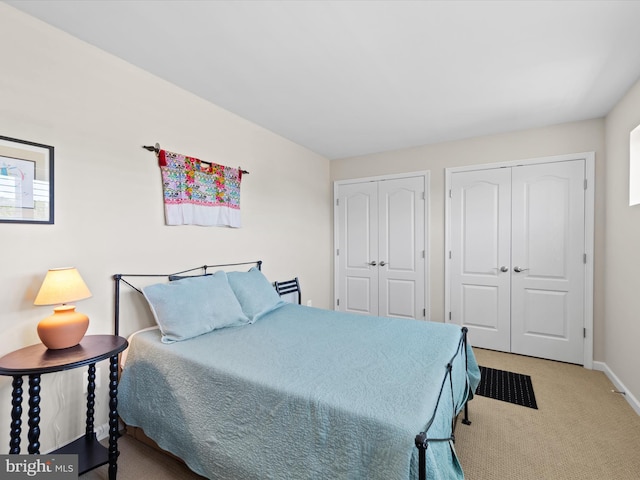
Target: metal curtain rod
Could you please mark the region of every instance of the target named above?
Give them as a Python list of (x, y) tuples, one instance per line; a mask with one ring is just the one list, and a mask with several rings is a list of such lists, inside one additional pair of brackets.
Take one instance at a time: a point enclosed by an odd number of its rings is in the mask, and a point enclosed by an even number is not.
[[(153, 146), (143, 146), (141, 147), (151, 152), (155, 152), (156, 156), (158, 155), (161, 148), (159, 143), (155, 143), (155, 145)], [(243, 170), (240, 166), (239, 169), (240, 170), (242, 174), (249, 174), (248, 170)], [(211, 162), (205, 162), (207, 161), (200, 160), (201, 162), (206, 164), (211, 165)]]

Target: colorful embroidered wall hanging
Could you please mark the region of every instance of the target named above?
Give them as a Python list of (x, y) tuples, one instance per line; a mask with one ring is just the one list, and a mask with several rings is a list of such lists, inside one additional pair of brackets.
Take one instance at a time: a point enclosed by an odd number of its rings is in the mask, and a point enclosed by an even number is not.
[(222, 226), (241, 227), (240, 206), (240, 186), (242, 175), (242, 170), (204, 161), (176, 153), (161, 150), (157, 153), (162, 174), (164, 203), (165, 209), (165, 221), (167, 225), (185, 225), (189, 224), (207, 226)]

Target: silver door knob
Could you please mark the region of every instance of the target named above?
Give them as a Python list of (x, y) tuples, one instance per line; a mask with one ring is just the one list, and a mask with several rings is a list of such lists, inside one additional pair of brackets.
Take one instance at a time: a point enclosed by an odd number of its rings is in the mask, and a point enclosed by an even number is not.
[(500, 266), (500, 271), (503, 272), (508, 272), (509, 268), (506, 266), (502, 266), (501, 268)]
[(515, 268), (514, 266), (514, 271), (519, 273), (522, 272), (526, 271), (529, 269), (527, 268), (523, 268), (516, 266)]
[(377, 265), (376, 261), (371, 261), (368, 265), (372, 266), (376, 266)]
[(380, 264), (380, 266), (385, 266), (386, 264), (386, 262), (385, 261), (381, 261)]

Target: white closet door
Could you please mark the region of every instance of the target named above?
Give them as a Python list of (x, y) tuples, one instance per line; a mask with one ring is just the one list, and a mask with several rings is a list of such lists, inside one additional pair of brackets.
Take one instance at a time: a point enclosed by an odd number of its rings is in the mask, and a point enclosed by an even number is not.
[(337, 309), (341, 311), (381, 316), (424, 319), (426, 312), (426, 241), (425, 236), (426, 202), (425, 198), (426, 176), (421, 175), (412, 177), (383, 179), (338, 185), (337, 193), (336, 222), (336, 275)]
[(342, 185), (339, 187), (337, 216), (338, 216), (338, 286), (339, 298), (338, 310), (363, 314), (378, 315), (378, 203), (377, 182), (366, 182)]
[(469, 328), (469, 341), (473, 346), (510, 352), (510, 269), (511, 227), (510, 223), (511, 209), (511, 170), (501, 168), (454, 173), (451, 178), (451, 224), (450, 295), (451, 321)]
[(379, 271), (379, 315), (391, 317), (410, 318), (424, 318), (425, 264), (425, 199), (425, 177), (414, 177), (378, 181), (379, 241), (378, 267)]
[(512, 289), (511, 352), (575, 363), (583, 363), (584, 287), (585, 283), (584, 246), (585, 229), (584, 218), (584, 160), (513, 167), (512, 232)]

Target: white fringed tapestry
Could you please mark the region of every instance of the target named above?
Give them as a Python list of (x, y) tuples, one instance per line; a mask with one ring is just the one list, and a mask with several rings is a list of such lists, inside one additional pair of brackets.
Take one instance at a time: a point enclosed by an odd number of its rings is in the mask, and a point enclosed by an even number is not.
[(158, 154), (159, 164), (162, 172), (163, 192), (165, 211), (165, 221), (167, 225), (188, 225), (241, 227), (240, 209), (240, 187), (242, 175), (242, 170), (213, 163), (205, 162), (195, 158), (171, 152), (160, 150)]

